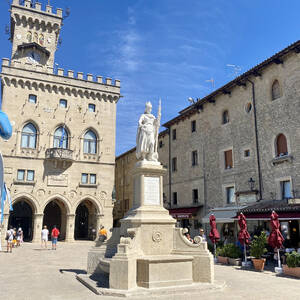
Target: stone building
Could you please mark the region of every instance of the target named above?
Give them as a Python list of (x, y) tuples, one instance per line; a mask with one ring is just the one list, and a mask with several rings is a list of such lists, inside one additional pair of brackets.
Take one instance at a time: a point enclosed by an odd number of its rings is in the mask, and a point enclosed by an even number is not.
[(1, 149), (4, 159), (5, 172), (4, 176), (6, 184), (10, 191), (13, 203), (13, 211), (9, 213), (7, 204), (5, 208), (3, 229), (10, 225), (23, 228), (25, 240), (39, 241), (42, 226), (46, 225), (51, 229), (54, 224), (60, 228), (61, 234), (60, 238), (69, 241), (92, 238), (102, 223), (107, 229), (112, 227), (112, 212), (113, 208), (112, 195), (114, 183), (116, 104), (120, 95), (120, 80), (102, 79), (101, 75), (95, 78), (92, 74), (83, 75), (80, 71), (75, 75), (74, 71), (54, 68), (54, 59), (57, 48), (64, 13), (58, 8), (55, 13), (48, 4), (45, 11), (37, 1), (33, 6), (32, 1), (26, 0), (22, 4), (17, 0), (13, 0), (11, 7), (11, 31), (12, 53), (10, 59), (4, 58), (2, 62), (1, 82), (2, 86), (2, 110), (7, 113), (13, 124), (13, 136), (9, 141), (1, 143)]
[[(221, 233), (234, 231), (234, 217), (239, 210), (259, 201), (263, 205), (269, 201), (282, 200), (288, 207), (287, 199), (300, 197), (300, 158), (298, 154), (300, 149), (300, 122), (299, 118), (300, 108), (300, 42), (299, 40), (202, 99), (197, 100), (194, 104), (181, 111), (177, 116), (163, 125), (168, 131), (159, 148), (160, 160), (168, 169), (168, 176), (164, 186), (165, 203), (174, 217), (181, 221), (181, 225), (190, 227), (192, 233), (208, 222), (208, 212), (213, 211), (218, 221), (222, 223), (219, 228)], [(291, 230), (297, 230), (299, 236), (300, 211), (294, 216)], [(257, 216), (250, 228), (257, 226), (257, 221), (265, 222)]]

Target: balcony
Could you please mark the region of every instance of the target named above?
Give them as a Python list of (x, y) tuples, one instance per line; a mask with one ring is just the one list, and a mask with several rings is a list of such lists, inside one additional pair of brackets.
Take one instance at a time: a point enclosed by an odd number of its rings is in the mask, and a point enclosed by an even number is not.
[(61, 161), (66, 162), (72, 162), (73, 160), (73, 151), (69, 149), (59, 148), (49, 148), (46, 150), (45, 157), (46, 159), (53, 160)]

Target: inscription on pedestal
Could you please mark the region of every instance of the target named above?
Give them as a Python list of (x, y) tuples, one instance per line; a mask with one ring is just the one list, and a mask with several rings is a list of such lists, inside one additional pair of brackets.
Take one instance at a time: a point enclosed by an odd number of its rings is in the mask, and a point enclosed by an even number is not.
[(160, 205), (160, 198), (159, 177), (144, 177), (144, 205)]

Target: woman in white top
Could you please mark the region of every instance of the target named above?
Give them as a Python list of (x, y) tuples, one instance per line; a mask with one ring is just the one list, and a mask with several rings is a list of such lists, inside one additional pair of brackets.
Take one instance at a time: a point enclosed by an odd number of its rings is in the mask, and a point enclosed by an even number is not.
[(43, 249), (43, 244), (45, 245), (45, 249), (47, 249), (47, 245), (49, 232), (46, 225), (45, 224), (41, 232), (41, 246)]
[(9, 231), (8, 229), (6, 233), (7, 247), (7, 252), (12, 252), (12, 248), (14, 236), (14, 229), (13, 231), (12, 226), (9, 226)]

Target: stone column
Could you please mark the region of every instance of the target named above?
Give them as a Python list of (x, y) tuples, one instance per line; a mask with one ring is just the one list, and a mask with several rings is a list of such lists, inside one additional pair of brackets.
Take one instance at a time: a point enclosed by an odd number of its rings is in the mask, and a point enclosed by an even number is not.
[(96, 232), (96, 239), (98, 239), (100, 227), (101, 225), (101, 220), (103, 216), (102, 214), (97, 213), (96, 215), (95, 213), (96, 223), (96, 228), (95, 226)]
[(67, 214), (66, 231), (66, 236), (65, 241), (68, 242), (74, 242), (74, 238), (75, 222), (75, 214)]
[(2, 250), (3, 250), (7, 249), (5, 248), (6, 246), (6, 242), (5, 238), (6, 236), (6, 232), (8, 228), (9, 213), (4, 213), (3, 223), (0, 229), (1, 231), (1, 240)]
[[(32, 242), (35, 243), (40, 243), (41, 241), (41, 234), (43, 219), (44, 215), (43, 213), (41, 214), (34, 214), (33, 225), (33, 235)], [(50, 230), (49, 227), (48, 230)]]

